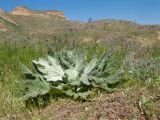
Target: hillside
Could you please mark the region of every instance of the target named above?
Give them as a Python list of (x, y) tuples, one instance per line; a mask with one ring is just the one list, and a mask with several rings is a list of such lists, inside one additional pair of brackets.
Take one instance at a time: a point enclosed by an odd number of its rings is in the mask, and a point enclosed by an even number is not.
[[(30, 32), (35, 31), (42, 31), (39, 29), (46, 28), (44, 27), (49, 28), (49, 26), (53, 28), (53, 29), (49, 29), (49, 31), (53, 30), (57, 26), (53, 26), (55, 25), (62, 21), (66, 21), (66, 17), (64, 16), (64, 12), (60, 11), (36, 11), (28, 9), (24, 7), (16, 7), (14, 10), (9, 13), (7, 13), (2, 10), (0, 10), (0, 19), (1, 19), (6, 22), (9, 23), (16, 25), (16, 28), (13, 30), (16, 31), (20, 30), (21, 32), (26, 31)], [(8, 30), (10, 29), (7, 27), (11, 27), (9, 25), (5, 25)], [(55, 24), (50, 24), (50, 23), (54, 23)]]
[[(16, 38), (17, 40), (15, 41), (21, 41), (25, 40), (30, 41), (37, 41), (42, 40), (53, 41), (51, 40), (55, 37), (52, 37), (57, 35), (58, 32), (62, 38), (61, 37), (62, 40), (64, 35), (66, 40), (67, 39), (75, 39), (79, 41), (90, 42), (102, 42), (106, 44), (108, 46), (110, 46), (114, 44), (122, 44), (131, 43), (136, 40), (137, 41), (142, 45), (139, 46), (146, 46), (151, 45), (156, 43), (157, 39), (156, 39), (158, 34), (157, 33), (160, 29), (159, 25), (141, 25), (133, 22), (122, 20), (117, 20), (107, 19), (95, 21), (91, 21), (87, 23), (83, 22), (76, 21), (72, 21), (68, 20), (63, 11), (52, 10), (48, 10), (44, 11), (33, 10), (23, 7), (17, 7), (9, 13), (7, 13), (2, 10), (0, 10), (0, 30), (1, 34), (5, 34), (1, 36), (0, 37), (0, 42), (4, 41), (2, 40), (14, 42)], [(74, 36), (70, 34), (74, 33)], [(154, 41), (151, 39), (155, 39)], [(148, 41), (146, 42), (143, 41)]]
[(44, 11), (32, 10), (25, 7), (17, 7), (12, 11), (11, 12), (12, 15), (16, 15), (31, 16), (36, 16), (49, 17), (50, 15), (57, 16), (64, 18), (65, 18), (64, 13), (63, 11), (58, 11), (54, 10), (50, 11), (52, 10), (49, 11), (49, 10)]

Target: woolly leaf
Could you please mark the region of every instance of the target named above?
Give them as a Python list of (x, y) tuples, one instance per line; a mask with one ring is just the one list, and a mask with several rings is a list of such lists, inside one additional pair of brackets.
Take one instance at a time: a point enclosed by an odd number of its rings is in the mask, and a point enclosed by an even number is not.
[(55, 59), (50, 56), (48, 56), (48, 61), (44, 59), (40, 59), (37, 61), (33, 60), (33, 64), (36, 66), (37, 72), (38, 70), (43, 77), (44, 79), (45, 77), (46, 81), (62, 81), (62, 76), (63, 78), (64, 74), (63, 70), (59, 64), (56, 59)]
[(91, 73), (97, 65), (97, 59), (95, 58), (93, 59), (88, 63), (84, 69), (82, 74), (81, 75), (80, 80), (82, 83), (86, 85), (90, 85), (89, 78), (88, 78)]
[(45, 95), (43, 94), (49, 93), (50, 89), (50, 84), (44, 80), (40, 78), (38, 78), (34, 80), (26, 80), (25, 82), (25, 86), (26, 92), (25, 96), (22, 97), (22, 101), (23, 99), (24, 101), (30, 98), (34, 98), (40, 95)]
[(28, 79), (35, 79), (37, 77), (23, 64), (22, 63), (20, 67), (21, 67), (22, 74), (23, 73), (25, 78)]

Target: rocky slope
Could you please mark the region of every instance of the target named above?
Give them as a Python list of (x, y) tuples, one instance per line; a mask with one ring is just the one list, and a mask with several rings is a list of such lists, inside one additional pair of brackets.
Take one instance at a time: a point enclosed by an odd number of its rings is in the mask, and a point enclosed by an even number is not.
[(48, 33), (55, 31), (55, 29), (59, 29), (59, 26), (63, 26), (59, 23), (67, 22), (67, 18), (64, 16), (64, 12), (63, 11), (49, 10), (51, 11), (45, 10), (47, 11), (32, 10), (25, 7), (17, 7), (10, 12), (11, 13), (6, 13), (4, 10), (0, 9), (0, 31), (12, 31), (29, 32), (31, 33), (36, 32), (44, 32), (46, 31)]
[(9, 17), (9, 16), (4, 10), (0, 9), (0, 31), (8, 31), (9, 29), (7, 25), (7, 23), (14, 24), (12, 25), (17, 25), (17, 23)]
[(64, 18), (65, 18), (64, 13), (63, 11), (58, 11), (52, 10), (54, 11), (50, 10), (52, 11), (38, 11), (29, 9), (25, 7), (17, 7), (10, 13), (13, 15), (21, 15), (30, 16), (31, 15), (36, 16), (49, 17), (50, 15), (57, 16)]
[(4, 24), (0, 22), (0, 31), (7, 31), (8, 29)]
[(9, 22), (16, 25), (18, 24), (8, 16), (10, 15), (4, 11), (5, 10), (0, 9), (0, 18)]

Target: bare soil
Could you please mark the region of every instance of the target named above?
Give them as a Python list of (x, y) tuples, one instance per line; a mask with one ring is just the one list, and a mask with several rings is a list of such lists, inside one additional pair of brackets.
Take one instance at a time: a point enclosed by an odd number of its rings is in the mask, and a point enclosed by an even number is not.
[[(47, 107), (40, 110), (34, 112), (31, 119), (37, 118), (37, 116), (41, 120), (159, 120), (160, 114), (159, 116), (160, 110), (160, 99), (155, 97), (155, 101), (154, 102), (155, 106), (153, 106), (153, 110), (152, 111), (147, 109), (142, 109), (140, 105), (140, 101), (142, 94), (145, 95), (149, 95), (149, 93), (145, 92), (146, 93), (141, 92), (138, 90), (131, 90), (127, 91), (122, 91), (111, 93), (104, 93), (95, 98), (88, 102), (78, 102), (71, 100), (65, 100), (63, 99), (56, 101)], [(148, 113), (153, 113), (149, 115), (148, 114)]]

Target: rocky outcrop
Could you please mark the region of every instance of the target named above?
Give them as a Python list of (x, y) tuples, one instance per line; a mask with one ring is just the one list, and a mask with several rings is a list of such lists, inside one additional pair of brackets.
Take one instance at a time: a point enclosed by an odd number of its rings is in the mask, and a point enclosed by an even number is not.
[(5, 10), (4, 12), (1, 8), (0, 11), (0, 18), (13, 24), (17, 25), (17, 23), (11, 19), (10, 18), (7, 14), (6, 12), (5, 14)]
[[(7, 31), (8, 30), (6, 26), (2, 23), (0, 21), (0, 31)], [(0, 18), (4, 19), (1, 17), (4, 16), (5, 12), (1, 9), (0, 10)]]
[(43, 11), (31, 10), (25, 7), (17, 7), (10, 13), (14, 15), (18, 15), (31, 16), (29, 15), (36, 16), (40, 16), (47, 17), (52, 15), (61, 17), (65, 18), (64, 13), (63, 11), (53, 11), (55, 10), (51, 11)]
[(16, 15), (27, 15), (25, 16), (29, 15), (32, 15), (33, 14), (32, 11), (24, 7), (16, 7), (11, 13), (11, 14)]
[(64, 14), (64, 12), (62, 11), (44, 11), (46, 14), (59, 16), (61, 17), (65, 17)]

